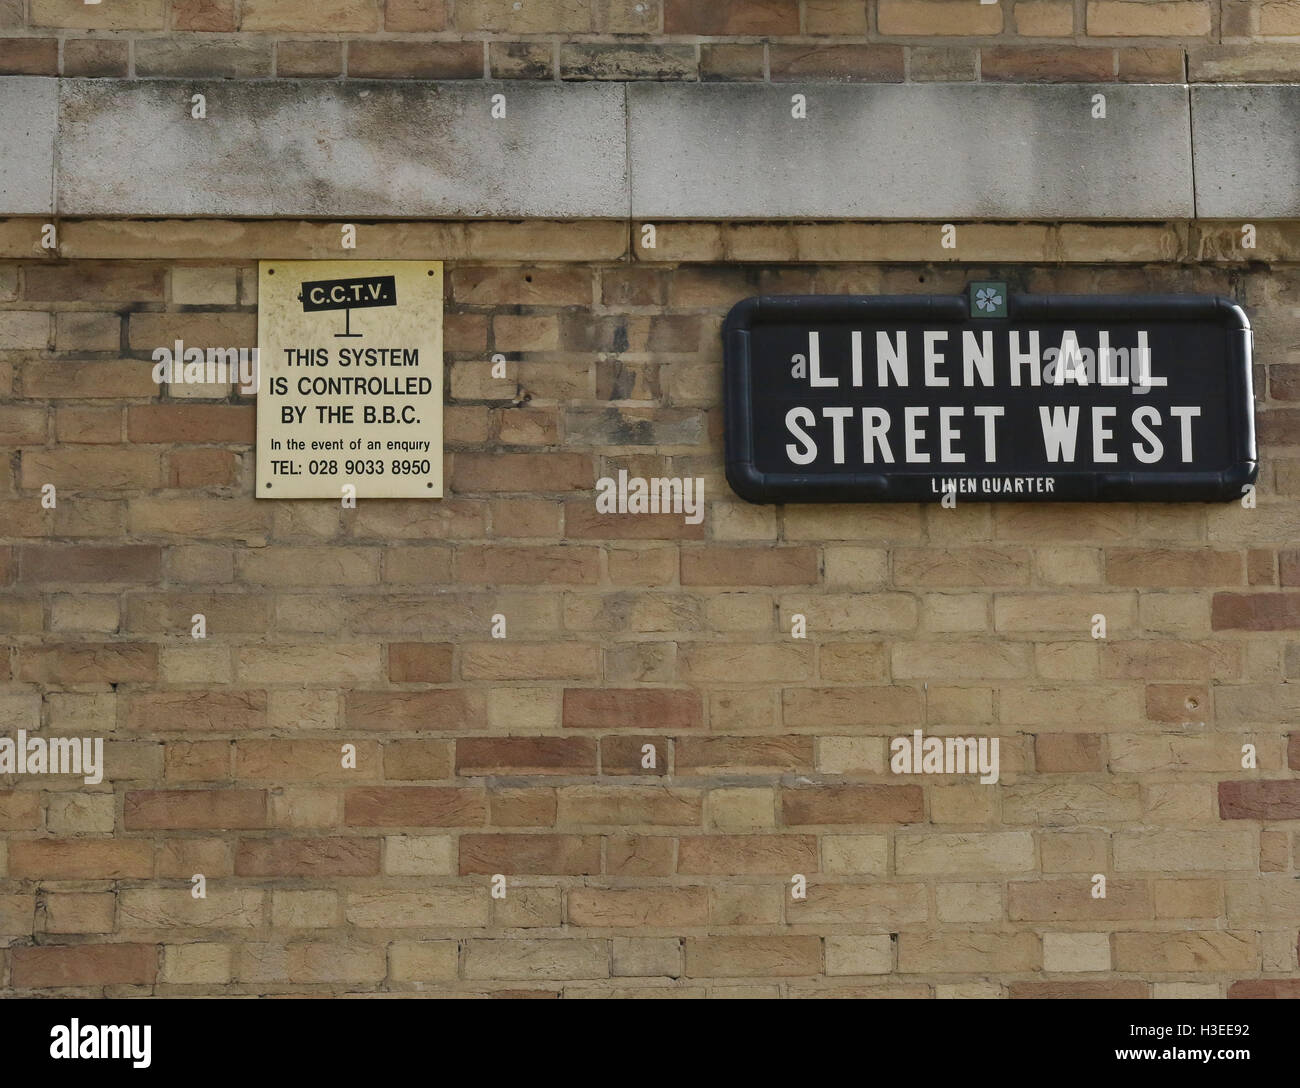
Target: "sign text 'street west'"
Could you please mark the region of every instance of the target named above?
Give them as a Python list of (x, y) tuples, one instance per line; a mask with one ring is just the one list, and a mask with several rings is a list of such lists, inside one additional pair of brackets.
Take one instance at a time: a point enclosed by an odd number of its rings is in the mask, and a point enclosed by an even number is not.
[(985, 317), (963, 297), (788, 296), (746, 299), (731, 310), (724, 329), (727, 394), (727, 475), (735, 491), (753, 501), (937, 501), (947, 494), (987, 500), (1223, 500), (1239, 497), (1256, 472), (1250, 365), (1252, 336), (1244, 313), (1230, 301), (1214, 297), (1011, 296), (1004, 317)]

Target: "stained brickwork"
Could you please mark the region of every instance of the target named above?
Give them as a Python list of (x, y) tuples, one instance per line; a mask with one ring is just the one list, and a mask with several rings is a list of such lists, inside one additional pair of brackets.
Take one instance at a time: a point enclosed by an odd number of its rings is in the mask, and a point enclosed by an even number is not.
[[(446, 257), (446, 498), (441, 501), (254, 501), (252, 400), (225, 386), (156, 387), (149, 353), (171, 343), (250, 347), (256, 338), (256, 254), (337, 256), (337, 228), (310, 225), (65, 223), (65, 258), (0, 261), (0, 631), (0, 731), (104, 738), (104, 782), (49, 776), (0, 777), (0, 988), (12, 993), (534, 992), (548, 994), (1010, 996), (1293, 996), (1296, 989), (1300, 788), (1300, 279), (1286, 224), (1262, 230), (1259, 261), (1219, 261), (1211, 226), (988, 226), (983, 264), (846, 263), (822, 227), (665, 226), (652, 262), (630, 251), (627, 225), (362, 225), (358, 256)], [(760, 292), (948, 293), (972, 279), (1003, 279), (1037, 292), (1214, 291), (1241, 301), (1255, 325), (1261, 469), (1257, 505), (749, 506), (722, 479), (721, 319), (736, 300)], [(1032, 3), (999, 9), (904, 1), (876, 4), (649, 4), (674, 35), (760, 36), (920, 34), (932, 8), (961, 9), (963, 36), (1073, 32), (1119, 8), (1151, 8), (1152, 32), (1208, 42), (1225, 27), (1277, 26), (1286, 6)], [(891, 774), (888, 741), (912, 732), (1000, 738), (1001, 780)], [(598, 513), (595, 480), (619, 472), (704, 478), (704, 520)], [(379, 34), (380, 9), (363, 3), (246, 3), (242, 27)], [(576, 29), (521, 22), (508, 4), (389, 4), (387, 31), (435, 32), (469, 13), (495, 37)], [(49, 24), (126, 12), (141, 32), (187, 21), (226, 30), (235, 10), (218, 4), (66, 6), (40, 0), (31, 11)], [(837, 226), (839, 245), (902, 246), (935, 232), (928, 224)], [(636, 6), (607, 4), (595, 29), (628, 27)], [(10, 255), (33, 224), (8, 223)], [(506, 355), (508, 378), (489, 376), (495, 352)]]

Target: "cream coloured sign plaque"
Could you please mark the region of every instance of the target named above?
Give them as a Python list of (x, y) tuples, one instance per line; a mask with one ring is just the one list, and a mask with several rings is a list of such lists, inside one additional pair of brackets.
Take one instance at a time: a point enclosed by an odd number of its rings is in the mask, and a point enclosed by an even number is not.
[(264, 261), (259, 264), (257, 451), (256, 495), (260, 498), (442, 498), (442, 346), (443, 272), (441, 262), (395, 261)]

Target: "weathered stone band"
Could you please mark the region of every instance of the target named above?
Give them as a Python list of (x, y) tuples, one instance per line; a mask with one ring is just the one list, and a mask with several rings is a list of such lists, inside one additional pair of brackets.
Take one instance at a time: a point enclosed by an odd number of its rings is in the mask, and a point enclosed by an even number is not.
[[(1053, 84), (773, 85), (505, 82), (95, 80), (0, 77), (0, 215), (285, 217), (641, 219), (1091, 219), (1124, 220), (1300, 216), (1300, 87), (1275, 85)], [(191, 97), (205, 95), (206, 118), (191, 117)], [(794, 94), (806, 97), (806, 119), (792, 116)], [(504, 117), (491, 116), (496, 95), (504, 96)], [(1096, 95), (1105, 97), (1105, 117), (1093, 117)]]

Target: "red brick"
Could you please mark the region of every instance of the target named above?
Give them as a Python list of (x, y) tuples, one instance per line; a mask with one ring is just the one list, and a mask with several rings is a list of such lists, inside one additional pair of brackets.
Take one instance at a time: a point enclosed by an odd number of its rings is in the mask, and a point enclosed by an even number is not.
[(128, 830), (159, 829), (211, 828), (226, 830), (260, 828), (267, 826), (267, 794), (260, 790), (145, 790), (128, 792), (125, 799), (124, 824)]
[(678, 872), (686, 874), (758, 875), (808, 873), (819, 871), (816, 837), (811, 835), (706, 835), (681, 837), (678, 848)]
[(156, 978), (158, 951), (154, 945), (140, 944), (98, 944), (100, 945), (54, 946), (11, 949), (12, 987), (16, 989), (113, 985), (118, 984), (152, 984)]
[(1214, 630), (1249, 630), (1270, 631), (1300, 629), (1300, 593), (1224, 593), (1215, 593), (1212, 603), (1212, 625)]
[(22, 648), (19, 655), (19, 678), (25, 682), (69, 684), (149, 682), (156, 679), (158, 650), (155, 644), (125, 643), (110, 643), (49, 645), (41, 648)]
[(560, 875), (587, 875), (600, 873), (601, 838), (592, 835), (517, 834), (460, 835), (459, 844), (459, 872), (463, 875), (473, 874)]
[(602, 689), (566, 688), (563, 697), (563, 724), (565, 728), (660, 730), (692, 729), (702, 727), (702, 709), (700, 696), (692, 691), (665, 689)]
[(1101, 750), (1101, 737), (1097, 734), (1062, 733), (1058, 734), (1041, 734), (1035, 737), (1035, 766), (1039, 773), (1061, 773), (1099, 771), (1104, 769)]
[(1231, 999), (1300, 999), (1300, 979), (1260, 979), (1256, 980), (1240, 980), (1229, 985), (1227, 996)]
[(481, 738), (464, 738), (456, 742), (456, 771), (461, 776), (558, 774), (565, 775), (594, 775), (596, 771), (596, 740), (584, 737), (538, 737)]
[(799, 33), (799, 6), (797, 0), (664, 0), (664, 29), (666, 34), (683, 34), (701, 36), (749, 36), (794, 35)]
[(481, 728), (486, 720), (482, 694), (461, 689), (435, 689), (410, 692), (348, 692), (345, 699), (347, 725), (352, 728), (384, 730), (470, 730)]
[(780, 796), (786, 826), (828, 824), (912, 823), (923, 820), (922, 788), (918, 785), (839, 785), (801, 788), (783, 788)]
[(357, 787), (346, 790), (344, 797), (344, 823), (350, 826), (384, 827), (480, 826), (486, 821), (487, 809), (482, 790), (468, 787), (422, 787)]
[(302, 839), (244, 839), (239, 842), (235, 860), (235, 874), (241, 876), (302, 876), (316, 878), (343, 876), (372, 876), (380, 873), (380, 840), (375, 838), (314, 837)]
[(452, 679), (453, 646), (448, 643), (437, 644), (425, 643), (392, 643), (388, 645), (389, 681), (396, 682), (442, 683)]
[(1208, 710), (1209, 701), (1208, 686), (1201, 684), (1148, 684), (1145, 691), (1147, 716), (1151, 721), (1180, 723), (1190, 721), (1204, 720)]
[[(668, 738), (660, 736), (636, 735), (611, 735), (600, 739), (600, 773), (604, 775), (637, 775), (664, 776), (668, 774), (669, 750)], [(643, 753), (642, 749), (646, 744), (654, 747), (656, 765), (652, 768), (642, 767)]]
[[(1279, 555), (1268, 549), (1250, 549), (1247, 554), (1247, 581), (1251, 586), (1278, 584), (1277, 570)], [(1300, 565), (1296, 571), (1297, 584), (1300, 584)], [(1300, 553), (1290, 553), (1295, 555)]]
[(1300, 779), (1294, 780), (1241, 780), (1220, 782), (1218, 788), (1220, 817), (1224, 819), (1248, 819), (1268, 821), (1300, 820)]
[(187, 444), (212, 443), (253, 444), (256, 436), (256, 409), (250, 405), (192, 404), (150, 404), (129, 406), (127, 416), (128, 441), (135, 443), (174, 443)]
[(675, 768), (677, 773), (713, 774), (761, 773), (811, 771), (814, 765), (814, 737), (790, 735), (767, 737), (691, 736), (677, 739), (675, 749)]
[(161, 578), (161, 549), (153, 545), (94, 546), (90, 545), (25, 545), (19, 549), (19, 581), (31, 583), (155, 583)]

